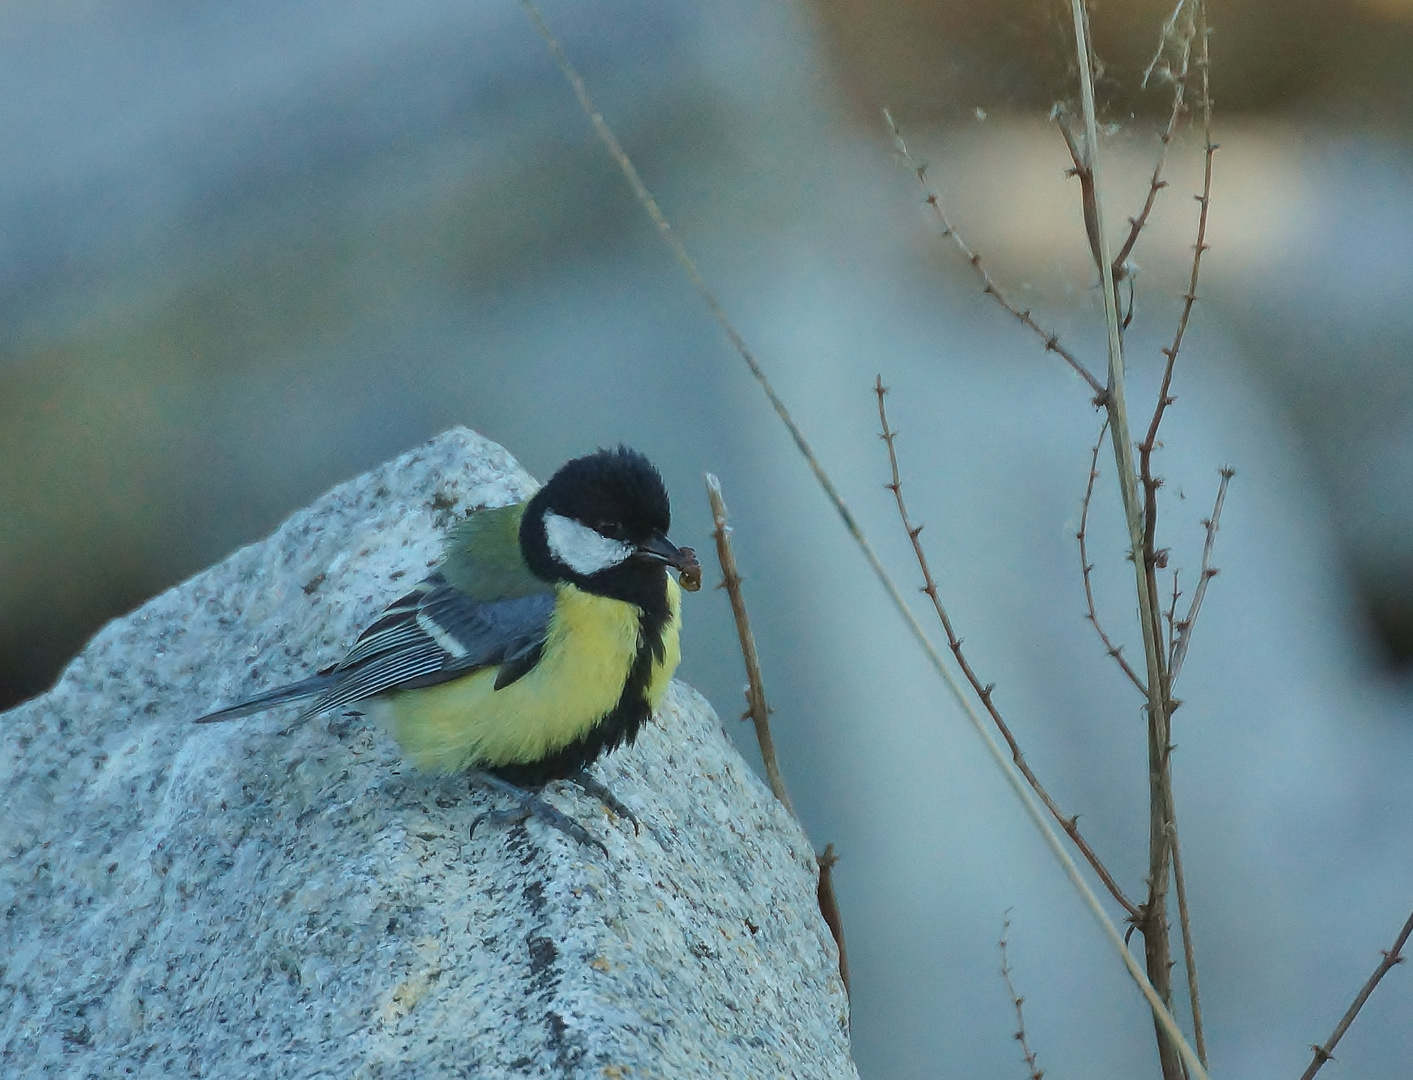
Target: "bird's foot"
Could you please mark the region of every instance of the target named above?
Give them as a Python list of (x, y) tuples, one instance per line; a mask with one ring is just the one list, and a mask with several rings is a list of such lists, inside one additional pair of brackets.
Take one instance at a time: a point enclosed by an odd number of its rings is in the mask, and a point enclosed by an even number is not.
[(635, 813), (618, 799), (608, 787), (583, 768), (566, 778), (587, 793), (597, 798), (617, 815), (630, 821), (634, 825), (635, 833), (641, 833), (641, 824)]
[(492, 809), (481, 814), (472, 823), (469, 834), (472, 839), (480, 823), (488, 819), (499, 824), (524, 822), (532, 816), (582, 844), (597, 846), (607, 858), (608, 851), (605, 845), (578, 823), (533, 792), (521, 788), (492, 774), (479, 771), (471, 771), (468, 775), (473, 785), (489, 791), (504, 795), (516, 801), (517, 805), (511, 809)]

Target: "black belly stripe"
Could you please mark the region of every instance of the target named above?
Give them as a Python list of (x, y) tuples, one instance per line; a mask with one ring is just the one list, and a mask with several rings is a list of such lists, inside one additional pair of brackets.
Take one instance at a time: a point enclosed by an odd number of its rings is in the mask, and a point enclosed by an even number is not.
[(638, 647), (617, 703), (601, 720), (560, 750), (536, 762), (507, 764), (487, 770), (520, 787), (538, 787), (550, 781), (569, 777), (589, 766), (601, 755), (624, 745), (632, 745), (642, 725), (652, 714), (647, 695), (654, 665), (665, 657), (663, 634), (668, 618), (665, 581), (661, 611), (644, 612), (639, 621)]

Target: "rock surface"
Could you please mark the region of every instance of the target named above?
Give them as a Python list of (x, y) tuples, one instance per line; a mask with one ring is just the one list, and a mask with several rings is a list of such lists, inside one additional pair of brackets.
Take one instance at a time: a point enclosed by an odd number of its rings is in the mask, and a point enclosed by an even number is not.
[(465, 509), (522, 499), (534, 484), (502, 448), (459, 428), (324, 496), (277, 531), (102, 630), (50, 692), (0, 717), (0, 1073), (7, 1076), (572, 1077), (855, 1077), (834, 945), (814, 903), (815, 863), (805, 837), (730, 746), (706, 701), (679, 683), (634, 748), (603, 758), (597, 772), (644, 823), (641, 833), (575, 788), (552, 787), (550, 797), (606, 842), (609, 858), (538, 824), (468, 826), (491, 803), (459, 777), (431, 777), (404, 767), (392, 739), (360, 717), (327, 716), (290, 730), (291, 708), (205, 728), (189, 719), (245, 693), (295, 679), (338, 658), (368, 621), (438, 559), (441, 532)]

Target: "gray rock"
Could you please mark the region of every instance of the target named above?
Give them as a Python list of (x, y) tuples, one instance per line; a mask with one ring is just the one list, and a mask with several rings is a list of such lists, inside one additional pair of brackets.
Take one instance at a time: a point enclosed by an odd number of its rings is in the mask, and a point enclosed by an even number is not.
[(707, 702), (680, 683), (635, 747), (603, 759), (598, 772), (644, 823), (641, 833), (574, 788), (552, 787), (550, 797), (605, 840), (609, 858), (538, 824), (468, 828), (489, 803), (460, 777), (433, 777), (405, 768), (390, 737), (360, 718), (328, 717), (288, 729), (292, 708), (227, 724), (195, 728), (189, 719), (238, 695), (298, 677), (337, 658), (372, 616), (438, 559), (440, 533), (463, 509), (521, 499), (534, 484), (503, 449), (461, 428), (327, 494), (276, 532), (103, 629), (49, 693), (0, 717), (0, 913), (0, 1072), (7, 1076), (310, 1076), (855, 1077), (834, 947), (814, 902), (815, 864), (805, 837), (729, 744)]

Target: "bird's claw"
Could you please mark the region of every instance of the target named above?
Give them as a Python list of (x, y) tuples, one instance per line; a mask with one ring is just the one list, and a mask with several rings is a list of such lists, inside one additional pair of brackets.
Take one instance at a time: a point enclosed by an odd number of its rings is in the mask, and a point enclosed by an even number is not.
[(477, 773), (472, 776), (473, 782), (484, 788), (507, 795), (516, 800), (517, 806), (506, 809), (490, 809), (479, 815), (470, 825), (469, 838), (474, 838), (475, 832), (481, 823), (488, 819), (498, 824), (518, 824), (534, 817), (581, 844), (597, 846), (607, 858), (609, 854), (607, 846), (581, 825), (533, 792), (527, 791), (489, 774)]
[(641, 834), (642, 825), (635, 813), (617, 798), (608, 787), (585, 770), (581, 770), (568, 778), (587, 793), (597, 798), (618, 816), (632, 822), (636, 834)]

